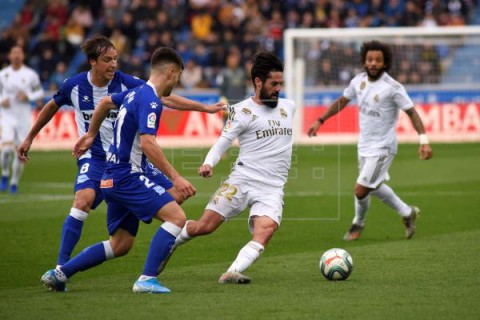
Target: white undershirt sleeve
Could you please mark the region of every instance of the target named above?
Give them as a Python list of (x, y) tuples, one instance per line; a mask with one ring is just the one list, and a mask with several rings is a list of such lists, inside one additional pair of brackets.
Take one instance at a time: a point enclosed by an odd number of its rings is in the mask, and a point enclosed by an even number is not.
[(223, 136), (221, 136), (211, 148), (208, 153), (205, 159), (203, 164), (208, 164), (212, 166), (213, 168), (220, 160), (222, 155), (225, 153), (232, 143), (232, 141), (227, 138)]

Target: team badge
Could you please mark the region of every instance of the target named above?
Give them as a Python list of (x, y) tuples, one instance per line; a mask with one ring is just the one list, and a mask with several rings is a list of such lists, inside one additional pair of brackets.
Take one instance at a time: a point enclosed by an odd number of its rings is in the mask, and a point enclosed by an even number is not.
[(246, 108), (244, 108), (243, 107), (242, 112), (246, 114), (251, 114), (252, 113), (250, 109)]
[(149, 128), (153, 128), (153, 129), (155, 128), (156, 118), (156, 114), (152, 112), (152, 113), (149, 114), (147, 120), (147, 127)]
[(252, 121), (255, 121), (258, 117), (258, 116), (253, 114), (252, 117)]
[(151, 102), (150, 105), (152, 109), (157, 109), (155, 108), (159, 105), (155, 102)]
[(363, 90), (366, 86), (365, 80), (364, 82), (363, 80), (360, 86), (360, 90)]
[(228, 120), (225, 124), (223, 131), (226, 132), (228, 132), (231, 128), (231, 120)]
[(280, 116), (283, 118), (287, 118), (288, 116), (288, 115), (284, 108), (280, 108)]
[(377, 103), (378, 103), (380, 99), (378, 94), (377, 93), (374, 97), (374, 101)]

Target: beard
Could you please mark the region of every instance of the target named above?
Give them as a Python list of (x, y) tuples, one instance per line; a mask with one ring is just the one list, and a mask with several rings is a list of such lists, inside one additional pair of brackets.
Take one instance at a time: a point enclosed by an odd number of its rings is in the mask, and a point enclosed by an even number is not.
[(366, 67), (364, 68), (367, 73), (368, 77), (374, 81), (378, 80), (383, 74), (385, 70), (384, 68), (380, 69), (377, 69), (377, 73), (375, 74), (371, 73), (369, 69)]
[(260, 92), (260, 99), (262, 103), (271, 108), (276, 108), (278, 104), (278, 94), (269, 95), (263, 87)]

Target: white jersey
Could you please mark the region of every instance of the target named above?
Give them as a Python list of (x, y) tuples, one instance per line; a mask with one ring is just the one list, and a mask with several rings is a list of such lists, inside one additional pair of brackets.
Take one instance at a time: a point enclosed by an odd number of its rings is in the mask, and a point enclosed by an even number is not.
[[(18, 70), (14, 70), (10, 65), (0, 71), (0, 102), (8, 98), (10, 103), (10, 107), (0, 107), (1, 116), (4, 122), (10, 123), (14, 122), (21, 126), (22, 125), (29, 127), (32, 109), (31, 101), (32, 102), (43, 98), (44, 93), (38, 74), (32, 69), (24, 65), (22, 65)], [(20, 92), (24, 92), (29, 101), (20, 101), (17, 97)]]
[(362, 72), (352, 79), (349, 86), (344, 91), (343, 96), (350, 100), (357, 99), (359, 110), (359, 118), (360, 134), (358, 144), (358, 152), (360, 156), (375, 156), (388, 152), (396, 154), (397, 150), (396, 123), (397, 124), (399, 110), (408, 110), (414, 106), (404, 87), (385, 72), (378, 80), (372, 82), (368, 80), (368, 76), (366, 72)]
[[(293, 101), (286, 99), (279, 99), (277, 107), (273, 108), (255, 103), (251, 97), (230, 107), (230, 113), (220, 139), (225, 138), (231, 143), (238, 137), (240, 149), (232, 174), (259, 181), (274, 186), (282, 186), (286, 183), (291, 162), (292, 147), (293, 143), (292, 131), (295, 106)], [(216, 163), (210, 152), (204, 163), (214, 166)]]

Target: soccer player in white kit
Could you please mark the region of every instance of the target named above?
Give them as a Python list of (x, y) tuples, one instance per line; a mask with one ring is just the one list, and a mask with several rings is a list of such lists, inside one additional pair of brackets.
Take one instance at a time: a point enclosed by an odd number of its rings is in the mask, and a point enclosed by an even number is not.
[(389, 180), (388, 170), (397, 152), (396, 124), (399, 110), (406, 112), (419, 136), (420, 143), (419, 152), (420, 159), (425, 160), (432, 158), (432, 150), (429, 144), (422, 121), (404, 87), (390, 76), (387, 72), (392, 64), (392, 53), (388, 46), (378, 41), (371, 41), (363, 44), (360, 54), (365, 71), (355, 76), (344, 91), (342, 96), (335, 100), (321, 117), (311, 125), (308, 131), (308, 136), (315, 136), (318, 129), (326, 120), (339, 112), (354, 98), (358, 100), (360, 134), (358, 144), (359, 175), (355, 187), (355, 215), (351, 226), (343, 239), (348, 241), (358, 239), (365, 225), (365, 221), (370, 202), (370, 194), (376, 197), (398, 212), (402, 218), (405, 229), (405, 238), (410, 239), (415, 233), (415, 220), (420, 210), (416, 207), (407, 205), (385, 182)]
[[(30, 127), (32, 112), (32, 102), (36, 102), (44, 97), (44, 92), (38, 74), (32, 69), (23, 64), (25, 57), (23, 48), (20, 46), (14, 46), (10, 49), (9, 56), (10, 65), (0, 71), (0, 122), (1, 150), (0, 159), (2, 171), (2, 175), (0, 183), (0, 191), (7, 191), (9, 176), (10, 178), (10, 193), (15, 194), (18, 190), (18, 184), (23, 171), (24, 166), (15, 155), (15, 151), (16, 145), (20, 144), (26, 137)], [(10, 166), (12, 162), (12, 172), (10, 177)]]
[(248, 283), (252, 280), (242, 273), (256, 261), (281, 223), (283, 207), (284, 186), (286, 182), (291, 162), (292, 146), (292, 129), (295, 106), (293, 101), (279, 98), (279, 94), (284, 81), (283, 76), (283, 66), (278, 57), (271, 53), (261, 52), (254, 57), (251, 75), (255, 90), (255, 95), (230, 107), (229, 116), (221, 136), (210, 150), (204, 162), (198, 170), (200, 176), (211, 177), (213, 173), (212, 168), (216, 165), (235, 139), (238, 138), (240, 146), (239, 154), (231, 173), (212, 197), (199, 221), (188, 221), (177, 238), (173, 249), (194, 237), (208, 234), (214, 231), (226, 220), (238, 215), (248, 206), (250, 207), (249, 228), (253, 238), (240, 251), (234, 262), (220, 278), (218, 283)]

